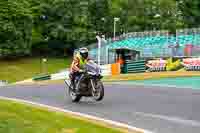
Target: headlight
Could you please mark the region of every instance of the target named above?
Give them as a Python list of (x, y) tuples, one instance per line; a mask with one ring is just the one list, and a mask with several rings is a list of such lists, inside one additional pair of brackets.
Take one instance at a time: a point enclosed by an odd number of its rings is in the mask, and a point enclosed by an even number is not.
[(88, 72), (88, 74), (92, 75), (96, 75), (96, 73), (92, 72)]

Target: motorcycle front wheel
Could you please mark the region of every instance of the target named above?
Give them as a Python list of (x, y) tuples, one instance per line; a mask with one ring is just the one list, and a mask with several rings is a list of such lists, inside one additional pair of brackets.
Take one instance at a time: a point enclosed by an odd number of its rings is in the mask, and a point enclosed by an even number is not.
[(72, 102), (79, 102), (81, 100), (82, 96), (81, 95), (77, 95), (70, 87), (69, 89), (69, 94), (72, 100)]
[(77, 95), (73, 90), (73, 88), (71, 82), (69, 82), (65, 81), (65, 82), (68, 86), (68, 93), (72, 100), (72, 102), (79, 102), (81, 100), (82, 96), (81, 95)]
[(92, 91), (92, 93), (94, 100), (99, 101), (101, 101), (104, 97), (104, 86), (102, 82), (100, 81), (98, 81), (96, 87), (95, 86), (96, 90), (95, 88), (96, 92)]

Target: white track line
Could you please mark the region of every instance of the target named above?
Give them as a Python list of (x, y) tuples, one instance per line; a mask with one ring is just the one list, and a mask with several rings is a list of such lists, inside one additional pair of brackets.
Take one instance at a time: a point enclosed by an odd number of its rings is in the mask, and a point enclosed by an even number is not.
[(168, 121), (175, 123), (183, 124), (189, 126), (187, 125), (191, 126), (200, 127), (200, 122), (199, 121), (191, 120), (184, 119), (177, 117), (168, 116), (160, 115), (153, 114), (140, 112), (134, 112), (134, 113), (139, 115), (143, 117), (149, 117), (157, 119), (160, 119)]
[(67, 110), (55, 107), (47, 105), (34, 102), (20, 99), (12, 98), (11, 98), (0, 96), (0, 99), (8, 100), (13, 101), (19, 102), (32, 105), (46, 108), (56, 111), (62, 112), (74, 115), (75, 116), (77, 116), (88, 119), (93, 120), (101, 121), (108, 124), (112, 125), (116, 127), (127, 129), (129, 129), (129, 130), (141, 133), (154, 133), (143, 129), (134, 127), (123, 123), (117, 122), (110, 120), (97, 117), (81, 113), (77, 112), (74, 112)]

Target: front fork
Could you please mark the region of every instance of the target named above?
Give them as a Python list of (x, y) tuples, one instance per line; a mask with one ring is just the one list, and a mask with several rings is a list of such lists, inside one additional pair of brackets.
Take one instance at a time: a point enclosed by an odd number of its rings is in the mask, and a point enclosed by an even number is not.
[(92, 79), (90, 79), (91, 84), (93, 92), (96, 92), (96, 87), (95, 89), (94, 83)]
[(71, 81), (65, 79), (64, 81), (66, 85), (72, 89), (71, 85)]
[(79, 88), (79, 86), (84, 76), (83, 73), (79, 78), (77, 84), (76, 83), (75, 81), (75, 85), (76, 84), (75, 86), (75, 89), (78, 90)]

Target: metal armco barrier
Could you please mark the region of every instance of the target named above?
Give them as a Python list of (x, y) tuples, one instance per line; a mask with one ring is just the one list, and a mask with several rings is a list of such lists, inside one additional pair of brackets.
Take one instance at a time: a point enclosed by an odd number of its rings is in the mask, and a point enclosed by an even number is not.
[(146, 62), (145, 60), (141, 60), (139, 61), (128, 61), (125, 63), (124, 70), (125, 68), (124, 72), (127, 73), (142, 73), (146, 71), (145, 61)]
[[(42, 75), (31, 78), (35, 81), (48, 80), (56, 80), (67, 79), (69, 78), (68, 74), (69, 76), (69, 70), (65, 69), (67, 70), (62, 70), (61, 72), (49, 75)], [(102, 65), (100, 66), (102, 73), (103, 76), (116, 75), (120, 74), (120, 64), (118, 63), (114, 64), (112, 64)]]
[(48, 80), (51, 79), (51, 75), (43, 75), (39, 76), (33, 77), (33, 80), (36, 81)]
[(70, 71), (66, 70), (59, 73), (53, 74), (51, 76), (51, 80), (56, 80), (65, 79), (69, 79), (69, 72)]

